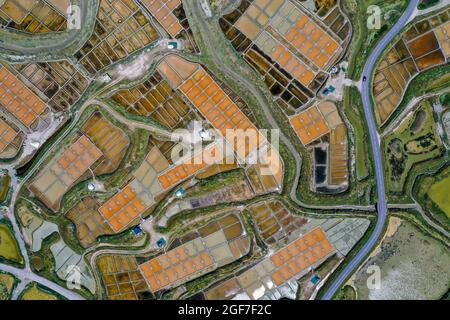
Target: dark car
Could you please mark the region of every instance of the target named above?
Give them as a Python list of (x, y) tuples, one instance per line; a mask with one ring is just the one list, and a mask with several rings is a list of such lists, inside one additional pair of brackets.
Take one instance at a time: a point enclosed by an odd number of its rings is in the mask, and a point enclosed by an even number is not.
[(365, 82), (367, 81), (367, 77), (365, 76), (363, 76), (362, 81)]

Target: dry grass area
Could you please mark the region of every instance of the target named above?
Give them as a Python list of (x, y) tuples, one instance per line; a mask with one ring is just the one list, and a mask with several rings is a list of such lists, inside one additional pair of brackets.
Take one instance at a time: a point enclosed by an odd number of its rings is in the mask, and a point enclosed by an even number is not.
[(21, 300), (27, 300), (38, 301), (49, 300), (51, 301), (58, 300), (57, 296), (49, 292), (45, 291), (38, 286), (37, 283), (32, 283), (32, 285), (25, 289), (21, 295)]
[(317, 140), (328, 133), (339, 125), (343, 123), (338, 111), (336, 104), (330, 101), (324, 101), (305, 110), (290, 118), (290, 123), (303, 145), (305, 146)]
[(10, 298), (14, 284), (16, 280), (15, 279), (12, 275), (4, 273), (0, 273), (0, 301), (4, 300), (8, 300)]

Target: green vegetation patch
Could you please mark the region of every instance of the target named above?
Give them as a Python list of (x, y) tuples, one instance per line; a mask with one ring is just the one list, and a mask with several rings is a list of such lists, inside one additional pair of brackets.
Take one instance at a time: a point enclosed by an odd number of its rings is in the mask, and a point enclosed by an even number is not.
[(356, 293), (355, 289), (351, 286), (350, 285), (346, 285), (338, 291), (333, 299), (336, 300), (356, 300)]
[(33, 283), (25, 289), (21, 295), (21, 300), (58, 300), (59, 298), (58, 296), (48, 289), (38, 285), (35, 283)]
[(420, 10), (424, 10), (432, 7), (436, 5), (441, 1), (439, 0), (421, 0), (421, 1), (418, 5), (418, 9)]
[(15, 238), (14, 238), (13, 234), (10, 229), (6, 224), (0, 224), (0, 258), (4, 258), (4, 259), (16, 262), (21, 264), (23, 262), (23, 258), (20, 252), (20, 250)]
[(362, 180), (368, 177), (370, 173), (370, 165), (369, 152), (370, 146), (369, 139), (360, 110), (362, 110), (362, 103), (360, 93), (356, 87), (345, 88), (344, 107), (344, 111), (350, 122), (354, 130), (356, 161), (356, 175), (358, 180)]
[[(350, 78), (356, 80), (360, 78), (364, 65), (370, 53), (377, 43), (396, 22), (408, 5), (408, 1), (404, 0), (395, 1), (375, 0), (346, 0), (343, 2), (344, 8), (354, 27), (357, 35), (357, 39), (351, 42), (355, 44), (351, 48), (352, 52), (348, 72)], [(367, 25), (368, 15), (367, 8), (372, 5), (376, 5), (381, 9), (382, 19), (382, 24), (380, 29), (368, 30)]]
[(430, 197), (436, 205), (446, 213), (449, 218), (450, 216), (450, 195), (449, 197), (450, 189), (450, 175), (444, 179), (439, 182), (438, 182), (433, 185), (428, 193)]
[(410, 115), (394, 132), (387, 136), (384, 142), (385, 163), (386, 163), (388, 190), (394, 193), (402, 193), (404, 190), (405, 182), (412, 167), (416, 164), (441, 156), (445, 152), (435, 127), (435, 122), (431, 105), (428, 101), (424, 101), (417, 111)]
[(446, 108), (450, 107), (450, 93), (447, 92), (447, 93), (442, 94), (439, 99), (440, 102), (444, 108)]
[(10, 177), (7, 173), (4, 174), (0, 173), (0, 203), (6, 200), (7, 195), (8, 195), (9, 186), (11, 178)]
[[(450, 167), (448, 163), (438, 167), (434, 170), (428, 172), (418, 178), (413, 187), (413, 196), (420, 204), (425, 211), (433, 214), (433, 218), (446, 228), (450, 228), (450, 215), (442, 208), (445, 207), (448, 209), (448, 202), (450, 171)], [(439, 191), (441, 184), (444, 189), (440, 190)], [(446, 206), (443, 204), (447, 202)], [(447, 181), (446, 185), (443, 184)]]
[(245, 174), (243, 170), (239, 168), (240, 169), (235, 169), (231, 171), (217, 174), (207, 178), (201, 180), (197, 186), (196, 191), (188, 190), (188, 197), (194, 197), (201, 196), (211, 192), (217, 191), (227, 186), (229, 186), (246, 179)]

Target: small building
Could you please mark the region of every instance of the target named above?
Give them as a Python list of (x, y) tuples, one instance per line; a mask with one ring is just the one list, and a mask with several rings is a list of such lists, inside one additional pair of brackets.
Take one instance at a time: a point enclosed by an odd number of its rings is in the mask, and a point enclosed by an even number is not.
[(138, 225), (134, 227), (133, 226), (133, 230), (132, 228), (134, 234), (136, 237), (141, 235), (142, 233), (142, 228)]
[(168, 49), (173, 50), (174, 50), (178, 49), (178, 42), (176, 41), (172, 41), (168, 42)]
[(317, 274), (315, 275), (310, 279), (312, 280), (310, 280), (313, 285), (317, 285), (320, 281), (321, 279), (319, 275)]
[(159, 248), (163, 248), (166, 244), (167, 242), (165, 238), (163, 237), (161, 237), (156, 243), (158, 247)]
[(328, 95), (334, 92), (335, 92), (336, 88), (334, 86), (330, 85), (330, 86), (326, 88), (322, 91), (323, 95), (327, 96)]

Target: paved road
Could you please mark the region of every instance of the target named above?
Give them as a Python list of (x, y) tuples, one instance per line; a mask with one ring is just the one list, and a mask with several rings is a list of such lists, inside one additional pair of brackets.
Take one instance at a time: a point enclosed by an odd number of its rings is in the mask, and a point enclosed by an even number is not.
[(30, 271), (24, 269), (20, 269), (7, 265), (0, 263), (0, 270), (14, 275), (22, 281), (33, 281), (45, 286), (54, 291), (62, 295), (71, 300), (84, 300), (84, 298), (77, 294), (69, 290), (64, 288), (45, 278), (39, 276)]
[(388, 212), (385, 190), (384, 171), (379, 137), (372, 109), (370, 84), (369, 80), (373, 74), (376, 62), (378, 58), (393, 39), (407, 23), (415, 11), (419, 0), (411, 0), (407, 8), (399, 20), (381, 40), (371, 54), (366, 62), (363, 73), (368, 80), (362, 84), (362, 92), (363, 104), (366, 120), (368, 124), (373, 154), (375, 162), (375, 170), (377, 182), (378, 203), (377, 208), (378, 213), (376, 226), (372, 234), (369, 239), (357, 254), (341, 272), (323, 295), (322, 299), (327, 300), (331, 299), (339, 288), (343, 285), (346, 279), (353, 273), (355, 269), (372, 250), (382, 235)]

